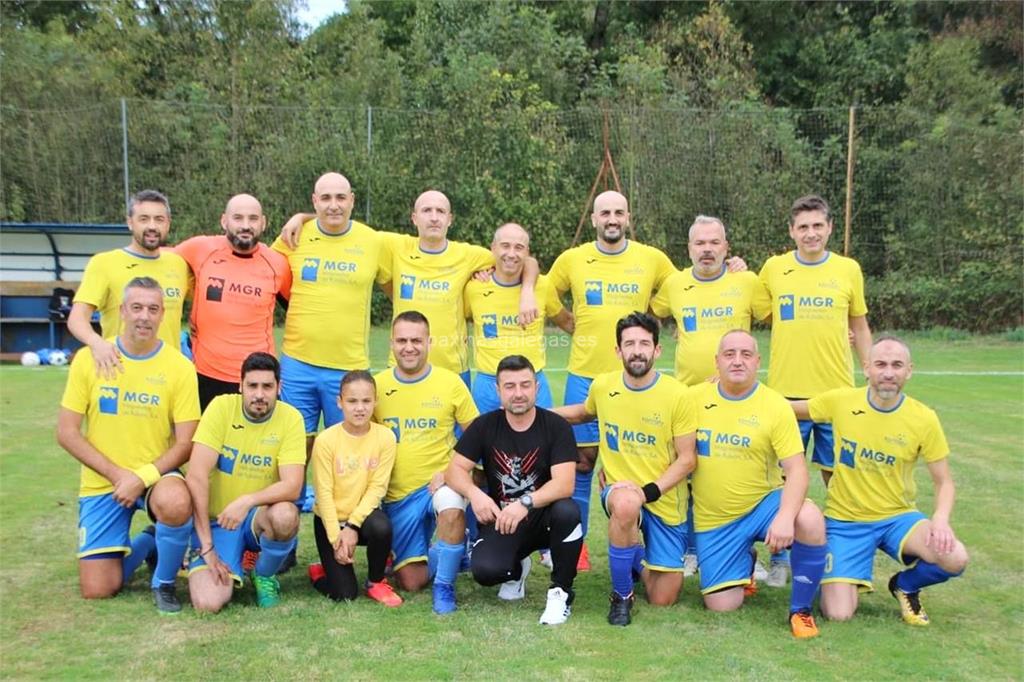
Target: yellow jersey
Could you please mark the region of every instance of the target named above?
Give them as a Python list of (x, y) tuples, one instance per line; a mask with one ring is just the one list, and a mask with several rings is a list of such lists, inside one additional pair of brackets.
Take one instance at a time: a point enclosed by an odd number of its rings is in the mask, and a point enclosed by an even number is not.
[(710, 279), (703, 279), (696, 275), (691, 267), (670, 276), (652, 299), (650, 306), (656, 316), (674, 318), (677, 326), (677, 342), (675, 356), (676, 378), (686, 385), (692, 386), (705, 381), (718, 373), (714, 358), (723, 333), (737, 329), (750, 330), (752, 319), (763, 319), (771, 314), (771, 302), (766, 291), (757, 276), (750, 272), (729, 273), (724, 266), (720, 274)]
[(375, 374), (377, 393), (374, 421), (390, 428), (395, 435), (397, 446), (395, 461), (385, 499), (388, 503), (398, 500), (429, 483), (433, 475), (446, 469), (451, 458), (455, 442), (454, 427), (458, 424), (466, 425), (478, 416), (478, 411), (468, 389), (458, 375), (441, 367), (430, 366), (426, 375), (416, 380), (409, 381), (399, 378), (394, 367)]
[(182, 257), (170, 250), (161, 250), (158, 256), (144, 256), (122, 248), (96, 254), (88, 262), (74, 300), (91, 305), (99, 312), (103, 338), (117, 337), (123, 330), (120, 310), (125, 286), (133, 279), (139, 277), (151, 277), (160, 284), (164, 295), (164, 316), (158, 331), (159, 338), (174, 348), (179, 348), (184, 300), (192, 289), (192, 276), (188, 265)]
[[(608, 485), (626, 479), (642, 486), (659, 478), (677, 457), (673, 437), (694, 433), (696, 426), (694, 408), (687, 389), (671, 377), (657, 373), (651, 384), (639, 390), (625, 385), (623, 371), (619, 370), (597, 376), (590, 387), (585, 406), (587, 413), (597, 415), (600, 435), (599, 454)], [(644, 506), (671, 526), (686, 522), (688, 493), (685, 485), (678, 485), (653, 502)]]
[[(117, 466), (131, 470), (153, 463), (175, 442), (174, 425), (198, 420), (200, 416), (197, 381), (194, 367), (179, 351), (177, 346), (161, 342), (155, 350), (144, 356), (135, 356), (127, 353), (116, 337), (109, 339), (120, 350), (124, 370), (111, 379), (101, 379), (96, 374), (91, 350), (86, 346), (76, 351), (60, 406), (85, 417), (85, 437), (88, 442)], [(112, 483), (92, 469), (82, 465), (79, 496), (85, 497), (113, 492)]]
[(769, 258), (762, 268), (759, 277), (771, 296), (773, 310), (768, 385), (789, 398), (810, 398), (831, 389), (854, 386), (852, 357), (848, 336), (849, 318), (867, 315), (862, 272), (856, 261), (830, 252), (819, 263), (803, 263), (794, 251)]
[(866, 522), (880, 520), (916, 509), (916, 487), (913, 472), (914, 466), (919, 458), (930, 464), (949, 456), (949, 448), (941, 425), (935, 412), (910, 396), (903, 395), (899, 404), (892, 409), (883, 410), (873, 406), (867, 387), (832, 390), (808, 401), (810, 417), (817, 422), (831, 422), (833, 427), (835, 466), (828, 488), (825, 515), (836, 520)]
[(348, 370), (369, 368), (370, 363), (368, 353), (372, 288), (375, 281), (384, 282), (391, 280), (386, 261), (382, 257), (382, 238), (380, 233), (357, 221), (351, 221), (345, 233), (331, 234), (320, 230), (317, 220), (313, 219), (302, 226), (296, 249), (290, 249), (280, 237), (270, 247), (287, 257), (292, 277), (290, 300), (286, 317), (282, 352), (290, 357), (315, 366)]
[(516, 354), (522, 355), (529, 359), (538, 372), (546, 366), (546, 343), (544, 335), (545, 317), (553, 317), (559, 314), (563, 307), (554, 288), (545, 276), (540, 276), (537, 281), (535, 291), (538, 304), (543, 307), (543, 314), (524, 329), (517, 322), (522, 284), (505, 285), (495, 281), (493, 277), (488, 282), (482, 282), (472, 279), (465, 285), (464, 296), (468, 317), (473, 320), (474, 359), (476, 371), (495, 375), (499, 362), (506, 356)]
[[(436, 252), (426, 251), (420, 247), (418, 238), (408, 235), (388, 233), (386, 237), (389, 265), (393, 280), (393, 312), (396, 317), (404, 311), (415, 310), (425, 315), (429, 321), (431, 338), (430, 364), (458, 373), (464, 372), (469, 369), (467, 337), (466, 312), (462, 291), (475, 272), (494, 266), (493, 254), (485, 248), (460, 242), (448, 240), (444, 249)], [(396, 362), (391, 354), (390, 365)]]
[(250, 419), (243, 409), (242, 395), (238, 393), (217, 396), (212, 400), (203, 414), (192, 441), (206, 445), (218, 453), (217, 463), (210, 476), (208, 500), (210, 518), (215, 518), (229, 504), (243, 495), (257, 492), (280, 481), (279, 467), (285, 465), (305, 466), (305, 426), (301, 415), (294, 407), (278, 400), (273, 411), (267, 418), (257, 422)]
[(340, 423), (326, 429), (317, 436), (313, 446), (312, 465), (316, 501), (315, 512), (322, 521), (328, 538), (333, 545), (340, 533), (339, 522), (348, 521), (360, 527), (368, 515), (380, 505), (388, 486), (396, 456), (396, 439), (390, 428), (371, 422), (369, 432), (360, 436), (351, 435)]
[(692, 476), (695, 530), (702, 532), (716, 528), (744, 516), (773, 490), (783, 486), (778, 461), (793, 456), (803, 456), (804, 450), (796, 418), (788, 401), (775, 391), (758, 383), (742, 398), (731, 398), (723, 395), (718, 384), (705, 383), (692, 389), (697, 413), (697, 466)]
[(619, 319), (634, 311), (646, 312), (652, 295), (675, 270), (669, 258), (659, 249), (628, 240), (623, 251), (614, 254), (603, 252), (595, 241), (564, 251), (554, 262), (547, 275), (560, 295), (571, 290), (575, 325), (569, 362), (569, 371), (579, 376), (590, 378), (622, 368), (616, 355), (615, 326)]

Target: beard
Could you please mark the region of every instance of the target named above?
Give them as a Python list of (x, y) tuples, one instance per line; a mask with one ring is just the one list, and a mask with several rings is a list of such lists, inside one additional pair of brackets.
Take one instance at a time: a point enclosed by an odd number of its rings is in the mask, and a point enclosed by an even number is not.
[(637, 355), (633, 355), (628, 360), (625, 366), (625, 370), (631, 377), (638, 378), (645, 376), (650, 371), (654, 364), (654, 358)]

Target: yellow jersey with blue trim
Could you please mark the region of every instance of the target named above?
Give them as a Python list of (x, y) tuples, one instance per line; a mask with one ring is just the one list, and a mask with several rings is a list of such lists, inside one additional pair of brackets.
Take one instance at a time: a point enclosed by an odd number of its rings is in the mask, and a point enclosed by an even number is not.
[(323, 232), (315, 218), (302, 225), (296, 248), (292, 249), (279, 237), (270, 247), (287, 257), (292, 277), (291, 291), (282, 346), (283, 353), (302, 362), (325, 368), (350, 370), (368, 368), (370, 364), (368, 352), (372, 288), (375, 281), (386, 282), (391, 278), (382, 257), (382, 234), (354, 220), (342, 234)]
[(788, 398), (810, 398), (831, 389), (854, 386), (853, 365), (848, 333), (850, 317), (859, 317), (867, 314), (862, 271), (856, 261), (830, 252), (818, 263), (805, 263), (793, 252), (769, 258), (762, 268), (760, 278), (772, 300), (772, 326), (767, 384)]
[(571, 290), (575, 325), (569, 362), (569, 371), (581, 377), (591, 378), (622, 367), (616, 355), (615, 327), (618, 320), (634, 311), (647, 311), (652, 295), (676, 271), (669, 258), (656, 248), (628, 240), (623, 250), (616, 253), (604, 252), (595, 241), (578, 246), (561, 253), (547, 275), (560, 295)]
[(783, 486), (779, 471), (779, 461), (792, 456), (803, 456), (804, 450), (796, 418), (787, 400), (769, 387), (756, 383), (746, 395), (736, 398), (725, 396), (718, 384), (705, 383), (692, 389), (697, 413), (697, 466), (692, 476), (695, 530), (702, 532), (713, 529), (740, 518), (752, 510), (768, 493)]
[(290, 465), (305, 466), (305, 426), (301, 415), (294, 407), (278, 400), (272, 413), (260, 421), (254, 421), (244, 412), (241, 393), (216, 396), (202, 415), (192, 442), (206, 445), (218, 453), (217, 463), (210, 476), (208, 500), (210, 518), (216, 518), (226, 506), (243, 495), (258, 492), (280, 480), (279, 467)]
[[(121, 355), (124, 371), (116, 373), (114, 379), (104, 379), (97, 376), (91, 351), (87, 346), (75, 352), (61, 403), (61, 407), (85, 416), (85, 439), (118, 467), (133, 470), (155, 461), (175, 442), (174, 425), (198, 420), (200, 416), (197, 380), (194, 366), (173, 346), (162, 341), (153, 351), (146, 355), (138, 356), (128, 353), (116, 338), (107, 339), (116, 345)], [(91, 468), (82, 465), (79, 494), (83, 497), (113, 492), (113, 484)]]
[(897, 405), (890, 409), (880, 409), (873, 404), (867, 387), (831, 390), (810, 400), (807, 407), (814, 422), (831, 422), (834, 436), (835, 467), (828, 488), (825, 515), (838, 520), (864, 522), (876, 521), (914, 510), (916, 503), (916, 487), (913, 470), (918, 458), (930, 463), (949, 457), (949, 446), (936, 413), (918, 401), (904, 394)]
[(538, 372), (546, 366), (546, 340), (544, 334), (545, 317), (555, 317), (563, 308), (557, 294), (547, 277), (539, 276), (535, 289), (536, 300), (544, 313), (525, 328), (517, 323), (522, 283), (507, 285), (497, 282), (492, 276), (486, 283), (472, 279), (466, 284), (464, 294), (467, 313), (473, 322), (473, 341), (475, 370), (489, 374), (495, 374), (500, 360), (509, 355), (518, 354), (528, 358)]
[[(627, 480), (642, 486), (659, 478), (677, 457), (673, 438), (693, 433), (696, 427), (694, 409), (689, 390), (672, 377), (656, 373), (650, 384), (640, 389), (632, 388), (625, 383), (622, 370), (598, 375), (591, 384), (585, 406), (588, 414), (596, 414), (601, 435), (598, 453), (608, 484)], [(655, 501), (644, 506), (671, 526), (686, 521), (688, 492), (685, 485), (677, 485)]]
[(441, 367), (429, 366), (427, 373), (418, 379), (406, 380), (399, 377), (396, 368), (390, 368), (375, 375), (377, 390), (377, 401), (374, 413), (374, 421), (390, 428), (394, 434), (397, 442), (396, 456), (385, 498), (388, 503), (399, 500), (429, 483), (433, 475), (447, 469), (455, 443), (454, 427), (458, 424), (466, 425), (478, 416), (478, 411), (467, 387), (458, 375)]
[[(393, 310), (396, 317), (401, 313), (412, 310), (419, 311), (427, 317), (430, 326), (431, 342), (429, 360), (432, 365), (458, 373), (465, 372), (469, 368), (466, 313), (463, 297), (464, 288), (475, 272), (493, 267), (495, 259), (490, 251), (479, 246), (448, 240), (444, 248), (438, 251), (429, 251), (422, 248), (417, 237), (408, 235), (389, 233), (386, 238), (390, 267), (393, 279)], [(393, 354), (388, 362), (395, 364)]]
[(95, 254), (88, 262), (74, 300), (94, 307), (100, 314), (101, 335), (105, 338), (115, 337), (123, 331), (120, 310), (125, 286), (133, 279), (140, 277), (151, 277), (159, 283), (163, 292), (164, 316), (158, 331), (159, 338), (175, 348), (179, 348), (184, 300), (192, 289), (192, 276), (188, 265), (182, 257), (170, 250), (161, 250), (157, 256), (139, 255), (125, 248), (121, 248)]
[(755, 274), (748, 271), (731, 273), (724, 267), (714, 278), (704, 279), (695, 274), (692, 267), (671, 275), (652, 299), (650, 306), (655, 315), (662, 317), (673, 317), (677, 326), (677, 342), (675, 356), (676, 378), (686, 385), (691, 386), (704, 382), (716, 374), (715, 356), (718, 344), (723, 334), (736, 329), (750, 330), (752, 319), (762, 320), (771, 314), (771, 302), (763, 285)]

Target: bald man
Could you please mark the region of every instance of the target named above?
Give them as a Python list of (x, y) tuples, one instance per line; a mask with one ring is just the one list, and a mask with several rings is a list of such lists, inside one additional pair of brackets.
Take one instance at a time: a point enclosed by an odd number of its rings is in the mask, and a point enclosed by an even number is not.
[(254, 352), (275, 353), (273, 326), (275, 300), (288, 298), (292, 279), (286, 258), (259, 242), (267, 223), (260, 202), (250, 194), (237, 194), (229, 200), (221, 217), (222, 235), (193, 237), (178, 245), (175, 250), (188, 264), (194, 274), (195, 286), (190, 319), (192, 348), (199, 384), (200, 405), (203, 410), (218, 395), (239, 393), (240, 371), (244, 359)]
[(518, 321), (524, 265), (530, 255), (530, 240), (528, 232), (518, 223), (505, 223), (496, 230), (490, 247), (496, 268), (486, 282), (473, 278), (465, 285), (464, 296), (467, 319), (473, 320), (473, 337), (475, 372), (472, 384), (472, 395), (481, 414), (501, 408), (496, 381), (496, 370), (502, 359), (511, 355), (521, 355), (529, 359), (537, 372), (537, 406), (550, 409), (553, 404), (550, 388), (543, 371), (546, 364), (546, 340), (544, 336), (544, 316), (569, 333), (573, 331), (572, 314), (566, 310), (546, 277), (539, 277), (536, 286), (536, 296), (543, 315), (524, 327)]
[(379, 232), (351, 218), (355, 196), (347, 177), (330, 171), (315, 182), (312, 200), (316, 215), (303, 215), (291, 241), (279, 237), (271, 247), (287, 257), (293, 282), (286, 322), (281, 361), (283, 400), (297, 408), (303, 416), (307, 437), (307, 456), (322, 417), (325, 428), (341, 422), (343, 415), (337, 401), (341, 380), (348, 371), (370, 368), (368, 348), (372, 288), (375, 281), (385, 282), (391, 279), (382, 255), (383, 241)]

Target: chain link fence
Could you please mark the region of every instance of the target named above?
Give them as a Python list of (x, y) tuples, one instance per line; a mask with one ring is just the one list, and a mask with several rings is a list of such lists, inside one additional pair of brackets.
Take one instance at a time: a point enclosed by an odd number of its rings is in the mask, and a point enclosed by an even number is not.
[[(0, 219), (5, 221), (116, 222), (123, 220), (126, 189), (157, 188), (169, 194), (174, 212), (174, 239), (215, 231), (227, 197), (244, 190), (260, 198), (274, 230), (292, 213), (310, 209), (311, 184), (324, 170), (340, 170), (351, 179), (357, 198), (355, 217), (381, 229), (412, 231), (408, 216), (415, 196), (426, 188), (442, 189), (452, 200), (455, 219), (452, 237), (487, 244), (495, 227), (506, 221), (520, 222), (531, 231), (535, 253), (545, 266), (572, 242), (607, 146), (631, 208), (638, 239), (663, 247), (680, 267), (687, 265), (686, 232), (696, 214), (720, 216), (729, 227), (732, 250), (756, 269), (770, 255), (791, 247), (787, 232), (788, 207), (796, 196), (814, 192), (827, 197), (836, 213), (832, 249), (841, 251), (849, 191), (850, 254), (864, 266), (875, 326), (925, 327), (939, 324), (986, 331), (1020, 325), (1024, 292), (1024, 162), (1020, 122), (966, 122), (903, 108), (857, 108), (851, 137), (849, 109), (791, 110), (757, 107), (724, 110), (598, 109), (562, 111), (494, 102), (487, 115), (367, 108), (218, 106), (128, 99), (68, 110), (33, 111), (0, 106)], [(853, 171), (848, 188), (847, 165), (852, 153)], [(587, 220), (582, 239), (593, 237)]]

